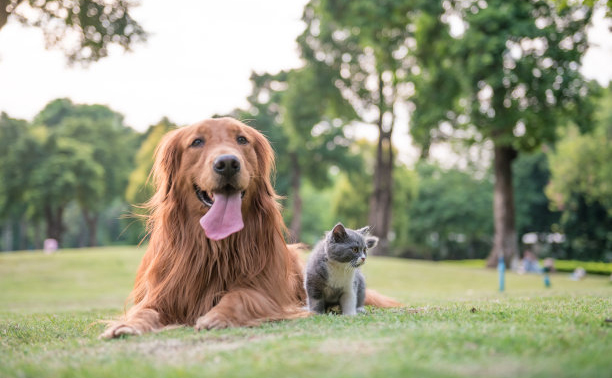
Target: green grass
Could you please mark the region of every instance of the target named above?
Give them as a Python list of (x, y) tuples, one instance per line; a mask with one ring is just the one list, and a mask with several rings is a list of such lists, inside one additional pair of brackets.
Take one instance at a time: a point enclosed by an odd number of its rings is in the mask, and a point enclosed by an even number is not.
[(408, 309), (384, 310), (371, 309), (368, 314), (352, 317), (325, 315), (294, 321), (269, 323), (264, 326), (197, 333), (187, 327), (155, 334), (105, 341), (96, 339), (105, 326), (97, 320), (111, 318), (121, 313), (143, 250), (130, 248), (103, 249), (64, 251), (58, 254), (20, 253), (0, 255), (0, 377), (377, 377), (612, 377), (612, 323), (606, 322), (612, 315), (612, 285), (606, 277), (590, 276), (579, 282), (569, 280), (567, 273), (552, 274), (552, 288), (545, 290), (541, 276), (507, 274), (505, 293), (497, 293), (497, 273), (491, 270), (454, 264), (370, 257), (365, 270), (369, 286), (406, 302)]

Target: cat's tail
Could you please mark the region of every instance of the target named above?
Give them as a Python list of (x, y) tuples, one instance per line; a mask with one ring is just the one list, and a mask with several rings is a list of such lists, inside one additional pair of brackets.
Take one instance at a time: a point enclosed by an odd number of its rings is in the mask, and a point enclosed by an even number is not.
[(364, 304), (376, 307), (382, 308), (386, 308), (401, 307), (405, 305), (389, 297), (387, 297), (371, 289), (366, 289), (365, 302)]

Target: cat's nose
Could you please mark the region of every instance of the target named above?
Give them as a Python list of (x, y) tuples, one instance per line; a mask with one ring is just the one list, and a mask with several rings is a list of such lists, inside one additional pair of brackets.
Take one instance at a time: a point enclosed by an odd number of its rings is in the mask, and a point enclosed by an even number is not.
[(361, 263), (364, 263), (366, 259), (365, 257), (361, 257), (360, 259)]

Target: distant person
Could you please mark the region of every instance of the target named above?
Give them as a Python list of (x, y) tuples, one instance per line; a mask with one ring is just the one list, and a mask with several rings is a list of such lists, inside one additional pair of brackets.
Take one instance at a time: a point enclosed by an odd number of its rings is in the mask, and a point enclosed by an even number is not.
[(586, 275), (586, 270), (582, 267), (577, 267), (570, 276), (570, 279), (574, 281), (578, 281), (584, 279)]
[(529, 250), (525, 250), (524, 255), (522, 262), (522, 271), (525, 273), (541, 273), (542, 270), (535, 254)]
[(543, 268), (545, 272), (555, 272), (554, 261), (554, 259), (549, 257), (543, 260)]
[(44, 240), (44, 253), (47, 254), (51, 254), (57, 251), (58, 247), (58, 243), (56, 239), (50, 238)]

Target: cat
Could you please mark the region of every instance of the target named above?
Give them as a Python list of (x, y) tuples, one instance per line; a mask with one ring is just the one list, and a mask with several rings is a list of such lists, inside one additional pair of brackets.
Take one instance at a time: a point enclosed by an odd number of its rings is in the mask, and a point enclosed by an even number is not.
[(343, 315), (352, 315), (365, 312), (364, 304), (365, 296), (365, 278), (358, 268), (366, 262), (367, 250), (376, 246), (378, 242), (378, 237), (368, 235), (370, 229), (369, 225), (357, 230), (346, 228), (341, 223), (337, 223), (331, 231), (327, 233), (324, 239), (317, 243), (309, 258), (306, 269), (305, 286), (307, 294), (308, 308), (311, 312), (322, 314), (331, 308), (339, 305)]

